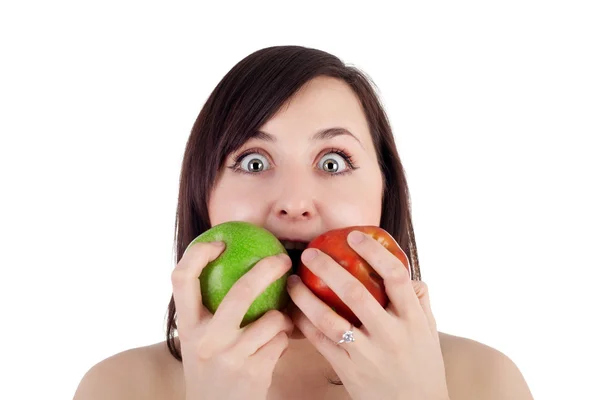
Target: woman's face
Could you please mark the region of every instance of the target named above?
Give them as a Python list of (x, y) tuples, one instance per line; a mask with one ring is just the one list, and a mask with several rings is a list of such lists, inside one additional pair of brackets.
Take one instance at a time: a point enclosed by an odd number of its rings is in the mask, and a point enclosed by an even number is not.
[(350, 87), (343, 82), (334, 78), (319, 77), (309, 82), (271, 119), (259, 129), (263, 134), (249, 140), (233, 154), (228, 155), (225, 167), (219, 174), (209, 200), (209, 215), (212, 226), (229, 221), (246, 221), (265, 228), (282, 240), (308, 242), (320, 234), (332, 229), (355, 225), (380, 225), (383, 181), (367, 122), (358, 99)]

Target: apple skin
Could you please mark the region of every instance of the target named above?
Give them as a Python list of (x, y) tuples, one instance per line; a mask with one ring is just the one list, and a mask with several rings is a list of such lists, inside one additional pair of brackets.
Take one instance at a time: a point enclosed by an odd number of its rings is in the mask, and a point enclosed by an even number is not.
[[(194, 239), (188, 247), (195, 243), (219, 241), (226, 243), (226, 247), (219, 257), (206, 265), (199, 278), (203, 305), (213, 314), (236, 281), (252, 268), (263, 258), (287, 252), (281, 242), (269, 231), (251, 223), (240, 221), (229, 221), (212, 227)], [(273, 309), (282, 310), (286, 308), (289, 302), (289, 295), (286, 288), (286, 280), (291, 273), (291, 269), (286, 274), (269, 285), (253, 302), (244, 317), (240, 326), (242, 327), (256, 320), (268, 311)]]

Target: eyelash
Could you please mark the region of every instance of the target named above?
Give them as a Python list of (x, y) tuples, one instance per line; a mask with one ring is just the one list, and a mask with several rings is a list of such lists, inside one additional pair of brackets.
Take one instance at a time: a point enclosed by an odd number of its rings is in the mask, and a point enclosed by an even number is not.
[[(342, 149), (338, 148), (328, 148), (323, 154), (323, 156), (332, 153), (337, 154), (343, 158), (346, 163), (348, 168), (345, 171), (337, 173), (329, 173), (325, 172), (329, 177), (333, 177), (338, 176), (349, 174), (358, 168), (355, 164), (352, 156), (346, 151)], [(260, 149), (254, 148), (256, 149), (249, 149), (236, 156), (233, 165), (227, 167), (236, 172), (251, 175), (260, 175), (265, 171), (257, 172), (250, 172), (243, 170), (245, 169), (240, 168), (241, 162), (246, 156), (254, 153), (258, 153), (266, 158), (268, 158), (266, 154)]]

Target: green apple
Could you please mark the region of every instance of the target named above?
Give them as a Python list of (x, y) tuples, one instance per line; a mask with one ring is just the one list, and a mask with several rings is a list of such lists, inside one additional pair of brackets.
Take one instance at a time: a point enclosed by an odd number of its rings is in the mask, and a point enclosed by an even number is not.
[[(204, 242), (222, 241), (226, 244), (226, 248), (220, 256), (206, 266), (199, 277), (203, 304), (213, 314), (236, 281), (252, 268), (263, 258), (287, 252), (281, 242), (269, 231), (251, 223), (239, 221), (230, 221), (214, 226), (194, 239), (188, 247), (195, 243)], [(241, 326), (254, 321), (271, 309), (283, 310), (289, 302), (289, 295), (286, 289), (286, 280), (291, 271), (288, 271), (285, 275), (272, 283), (253, 302), (244, 317)]]

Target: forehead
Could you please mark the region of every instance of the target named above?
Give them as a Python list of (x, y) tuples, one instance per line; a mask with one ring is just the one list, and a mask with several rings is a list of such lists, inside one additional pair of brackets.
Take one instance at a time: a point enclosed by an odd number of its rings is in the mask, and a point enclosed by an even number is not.
[(338, 127), (345, 128), (359, 138), (361, 142), (367, 144), (371, 141), (367, 121), (359, 99), (352, 89), (343, 81), (328, 77), (319, 77), (312, 80), (305, 85), (266, 123), (259, 129), (280, 138), (285, 136), (300, 137), (310, 137), (316, 132), (325, 128)]

